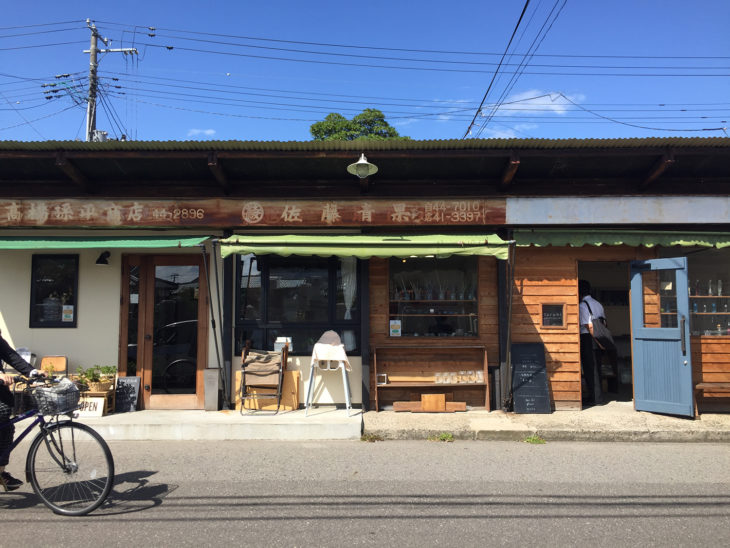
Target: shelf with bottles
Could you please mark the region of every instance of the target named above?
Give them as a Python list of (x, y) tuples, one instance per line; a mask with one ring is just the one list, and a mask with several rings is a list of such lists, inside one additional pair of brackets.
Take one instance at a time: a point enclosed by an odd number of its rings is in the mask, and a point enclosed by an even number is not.
[(398, 322), (401, 329), (397, 331), (401, 337), (476, 337), (478, 333), (478, 318), (476, 314), (455, 314), (451, 315), (417, 314), (406, 315), (390, 314), (390, 323), (392, 327), (394, 322)]
[(730, 314), (730, 297), (726, 296), (692, 296), (690, 299), (690, 312), (693, 314)]

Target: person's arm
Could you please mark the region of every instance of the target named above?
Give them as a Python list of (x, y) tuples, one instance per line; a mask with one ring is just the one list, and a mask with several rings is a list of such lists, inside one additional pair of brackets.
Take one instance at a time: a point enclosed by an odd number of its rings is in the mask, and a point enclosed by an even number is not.
[(34, 370), (32, 366), (25, 361), (7, 342), (4, 338), (0, 337), (0, 358), (6, 362), (23, 375), (29, 375)]
[(592, 317), (589, 311), (589, 308), (587, 304), (584, 300), (581, 300), (579, 306), (579, 322), (581, 326), (585, 325), (591, 335), (593, 335), (593, 328)]

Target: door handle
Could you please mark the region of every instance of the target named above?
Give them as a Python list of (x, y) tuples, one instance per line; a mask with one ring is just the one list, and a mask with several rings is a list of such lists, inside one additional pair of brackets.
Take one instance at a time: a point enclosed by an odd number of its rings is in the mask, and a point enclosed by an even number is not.
[(686, 337), (685, 333), (686, 325), (686, 317), (683, 315), (681, 315), (681, 321), (680, 325), (681, 335), (681, 346), (682, 354), (686, 356)]
[(152, 339), (152, 336), (149, 334), (145, 334), (144, 339), (149, 341), (150, 340)]

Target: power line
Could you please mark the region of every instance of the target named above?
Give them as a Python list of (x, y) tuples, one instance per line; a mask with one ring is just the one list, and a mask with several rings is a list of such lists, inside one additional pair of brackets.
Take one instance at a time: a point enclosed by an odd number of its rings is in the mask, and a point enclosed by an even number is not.
[(670, 129), (650, 127), (643, 126), (624, 122), (601, 115), (583, 107), (573, 101), (563, 94), (559, 93), (563, 98), (575, 106), (600, 118), (620, 124), (643, 129), (662, 131), (684, 131), (688, 132), (707, 131), (724, 131), (727, 129), (723, 127), (712, 128), (692, 129)]
[(28, 28), (33, 28), (49, 26), (70, 24), (73, 23), (81, 23), (84, 21), (78, 20), (71, 20), (67, 21), (52, 23), (47, 23), (27, 25), (20, 26), (0, 27), (0, 31), (9, 30), (23, 29)]
[[(210, 36), (222, 38), (230, 38), (246, 40), (324, 47), (336, 47), (341, 48), (418, 53), (463, 55), (498, 56), (503, 55), (495, 52), (485, 52), (454, 50), (445, 50), (401, 48), (333, 43), (287, 40), (252, 36), (202, 32), (189, 30), (166, 28), (143, 25), (135, 25), (104, 21), (98, 23), (126, 28), (141, 28), (145, 29), (184, 33), (202, 36)], [(702, 59), (706, 60), (717, 59), (730, 59), (730, 56), (649, 56), (627, 55), (600, 55), (578, 54), (535, 54), (536, 57), (577, 58), (654, 59)]]
[(72, 105), (59, 111), (31, 120), (29, 120), (23, 123), (10, 126), (0, 128), (0, 131), (8, 130), (9, 129), (13, 129), (25, 125), (30, 125), (31, 123), (52, 117), (67, 111), (71, 109), (76, 108), (77, 105)]
[[(543, 32), (547, 23), (558, 5), (559, 0), (556, 0), (551, 10), (536, 35), (529, 47), (527, 54), (525, 54), (520, 62), (520, 66), (517, 71), (513, 74), (510, 80), (501, 93), (497, 101), (497, 105), (500, 105), (514, 86), (530, 62), (533, 56), (537, 51), (565, 6), (568, 0), (564, 0), (562, 5), (555, 16), (550, 23), (547, 29)], [(490, 116), (495, 115), (497, 107), (493, 107), (490, 114), (480, 126), (477, 137), (481, 136), (489, 122)]]
[(42, 34), (47, 34), (61, 32), (65, 32), (74, 30), (78, 30), (82, 27), (70, 27), (72, 28), (59, 29), (40, 31), (29, 33), (20, 33), (4, 35), (0, 35), (0, 39), (7, 38), (13, 38), (25, 36), (34, 36)]
[[(237, 96), (274, 97), (309, 102), (326, 102), (327, 106), (313, 108), (333, 109), (338, 110), (337, 104), (351, 104), (364, 106), (373, 105), (369, 102), (359, 101), (351, 101), (340, 99), (325, 99), (273, 94), (269, 93), (254, 93), (241, 91), (235, 86), (226, 86), (234, 89), (230, 90), (225, 89), (221, 90), (214, 87), (203, 87), (151, 82), (141, 80), (127, 79), (123, 82), (168, 88), (211, 92)], [(525, 105), (513, 107), (508, 105), (516, 105), (549, 95), (541, 95), (515, 101), (496, 103), (492, 105), (501, 112), (556, 112), (555, 103), (539, 103), (531, 102)], [(660, 108), (656, 109), (614, 109), (597, 109), (609, 112), (730, 112), (729, 108), (675, 109)], [(202, 99), (228, 99), (238, 102), (257, 104), (266, 104), (284, 106), (310, 106), (306, 105), (266, 101), (258, 101), (192, 93), (188, 94), (179, 93), (183, 96)], [(427, 109), (439, 109), (441, 114), (446, 106), (441, 102), (434, 104), (424, 103), (375, 103), (377, 107), (387, 106), (420, 108)], [(121, 90), (131, 90), (155, 93), (163, 93), (163, 91), (137, 86), (125, 86), (117, 83), (123, 81), (116, 78), (103, 77), (104, 82), (111, 80), (116, 83), (107, 83), (110, 88)], [(448, 102), (453, 110), (471, 110), (471, 102), (452, 102)], [(557, 106), (570, 107), (562, 103)]]
[[(311, 95), (326, 97), (338, 97), (357, 98), (373, 100), (410, 101), (426, 103), (444, 103), (459, 106), (472, 103), (473, 101), (429, 99), (406, 97), (394, 97), (345, 94), (339, 94), (309, 91), (304, 92), (300, 89), (294, 90), (233, 85), (229, 84), (215, 84), (215, 87), (238, 90), (251, 90), (265, 92), (267, 96), (271, 96), (270, 92)], [(99, 74), (106, 75), (105, 79), (113, 80), (120, 77), (133, 76), (137, 78), (143, 78), (143, 80), (128, 80), (149, 83), (145, 80), (158, 80), (168, 82), (177, 82), (187, 84), (196, 84), (212, 86), (211, 81), (205, 81), (181, 79), (147, 75), (143, 76), (121, 72), (105, 71), (99, 71)], [(653, 102), (649, 103), (582, 103), (583, 105), (602, 106), (719, 106), (723, 105), (730, 106), (730, 102), (702, 103), (686, 103)], [(551, 96), (551, 92), (535, 96), (512, 101), (506, 101), (502, 103), (509, 105)], [(532, 103), (538, 105), (555, 105), (554, 101), (547, 103)], [(476, 100), (472, 104), (477, 105)]]
[[(238, 52), (209, 50), (168, 45), (162, 45), (143, 42), (138, 45), (142, 46), (171, 51), (177, 50), (196, 53), (220, 55), (255, 59), (259, 59), (338, 66), (349, 66), (365, 68), (376, 68), (398, 70), (486, 74), (492, 74), (492, 71), (473, 69), (454, 69), (439, 67), (419, 67), (396, 65), (384, 65), (364, 63), (352, 63), (323, 60), (247, 54)], [(713, 74), (709, 73), (694, 74), (684, 73), (640, 73), (600, 72), (594, 73), (586, 72), (528, 71), (524, 74), (537, 75), (570, 76), (609, 76), (632, 77), (728, 77), (730, 73)], [(510, 74), (516, 71), (503, 71)]]
[(499, 65), (494, 72), (493, 76), (477, 110), (462, 139), (468, 135), (472, 127), (477, 116), (485, 102), (500, 69), (503, 60), (507, 53), (521, 22), (528, 7), (530, 0), (526, 0), (526, 2), (519, 17), (506, 48), (500, 60)]
[(73, 42), (51, 43), (47, 44), (33, 45), (29, 45), (13, 47), (8, 47), (0, 48), (0, 51), (23, 50), (49, 47), (53, 47), (65, 45), (81, 45), (86, 43), (83, 41), (75, 41)]
[[(424, 59), (408, 57), (399, 57), (376, 55), (367, 55), (286, 48), (254, 45), (216, 40), (210, 40), (162, 34), (157, 34), (156, 37), (219, 45), (275, 51), (327, 56), (394, 61), (405, 61), (417, 63), (437, 63), (461, 65), (494, 66), (499, 63), (494, 62), (439, 59)], [(631, 65), (610, 65), (542, 64), (538, 63), (530, 66), (545, 68), (580, 68), (603, 69), (643, 69), (660, 70), (664, 69), (679, 70), (726, 70), (730, 67), (720, 66), (673, 66), (661, 65), (657, 66)], [(519, 66), (519, 64), (504, 62), (502, 66)]]

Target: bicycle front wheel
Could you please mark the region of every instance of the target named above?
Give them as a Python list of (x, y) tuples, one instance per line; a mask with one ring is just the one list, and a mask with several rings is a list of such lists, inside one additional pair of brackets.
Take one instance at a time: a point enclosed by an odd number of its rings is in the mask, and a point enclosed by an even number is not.
[(100, 506), (109, 494), (114, 482), (114, 463), (109, 447), (100, 435), (87, 425), (70, 421), (65, 421), (48, 426), (38, 434), (31, 444), (26, 463), (26, 474), (35, 492), (48, 507), (56, 513), (71, 516), (78, 516), (87, 514)]

